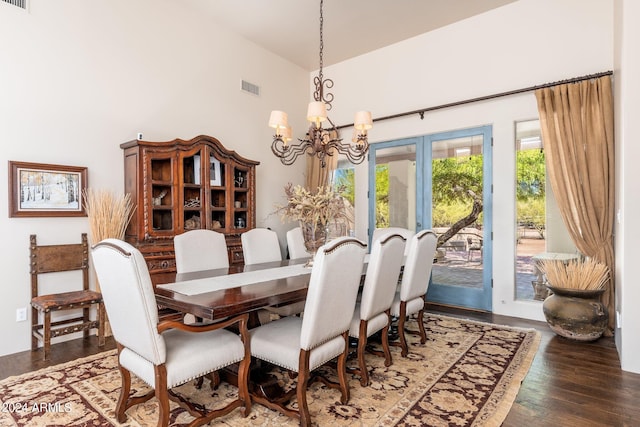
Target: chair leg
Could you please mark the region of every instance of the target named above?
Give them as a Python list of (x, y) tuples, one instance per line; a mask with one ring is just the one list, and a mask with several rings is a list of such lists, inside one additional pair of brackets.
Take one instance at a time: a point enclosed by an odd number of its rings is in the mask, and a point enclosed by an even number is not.
[(43, 340), (44, 360), (48, 360), (50, 352), (51, 338), (51, 311), (44, 311), (43, 330)]
[(388, 321), (386, 326), (383, 329), (381, 333), (382, 345), (383, 350), (385, 358), (385, 366), (387, 367), (391, 366), (392, 362), (392, 358), (389, 345), (389, 327), (391, 323), (391, 316), (389, 310), (386, 311), (388, 317)]
[[(239, 363), (238, 374), (238, 391), (239, 399), (242, 400), (244, 408), (243, 407), (242, 413), (243, 417), (247, 417), (251, 411), (252, 403), (251, 398), (249, 394), (249, 388), (248, 383), (250, 367), (251, 357), (252, 356), (248, 355)], [(218, 380), (219, 382), (219, 375)]]
[(116, 407), (116, 411), (115, 411), (118, 422), (123, 423), (126, 421), (127, 417), (125, 413), (127, 409), (127, 402), (129, 397), (131, 385), (131, 377), (130, 372), (126, 369), (119, 365), (119, 369), (121, 376), (122, 383), (120, 393)]
[[(238, 372), (238, 393), (239, 399), (243, 401), (244, 407), (242, 413), (244, 417), (248, 416), (251, 410), (252, 402), (249, 392), (249, 384), (248, 386), (251, 359), (250, 344), (249, 346), (250, 336), (247, 328), (250, 316), (245, 315), (243, 319), (239, 322), (240, 335), (244, 348), (244, 359), (239, 363)], [(219, 381), (219, 375), (218, 378), (218, 383)]]
[[(82, 309), (83, 311), (83, 323), (86, 325), (90, 320), (90, 308), (87, 306)], [(83, 330), (83, 338), (86, 339), (90, 336), (90, 330), (91, 329), (87, 328)]]
[(220, 376), (218, 371), (214, 371), (210, 373), (204, 376), (202, 376), (195, 380), (194, 384), (197, 389), (201, 389), (204, 381), (205, 376), (210, 380), (210, 387), (213, 392), (212, 396), (215, 396), (215, 391), (218, 387), (220, 383)]
[(418, 312), (417, 317), (417, 319), (420, 332), (420, 342), (423, 344), (427, 343), (426, 342), (426, 333), (423, 321), (424, 309), (422, 309)]
[(31, 347), (32, 351), (36, 351), (38, 348), (38, 343), (39, 341), (35, 334), (37, 327), (39, 319), (39, 312), (36, 308), (32, 307), (31, 310)]
[(159, 413), (157, 427), (167, 427), (169, 423), (170, 412), (169, 407), (169, 395), (167, 387), (167, 376), (166, 367), (163, 365), (157, 365), (155, 368), (155, 395), (158, 401), (159, 407)]
[(347, 404), (350, 398), (350, 393), (346, 371), (346, 362), (348, 357), (349, 349), (349, 342), (348, 331), (342, 334), (344, 340), (345, 346), (343, 353), (338, 357), (337, 364), (337, 371), (339, 379), (341, 392), (341, 404)]
[(406, 357), (408, 353), (408, 346), (405, 334), (406, 310), (406, 301), (401, 301), (400, 308), (400, 313), (398, 321), (398, 334), (400, 339), (401, 349), (401, 356)]
[(106, 317), (104, 305), (102, 302), (98, 304), (98, 319), (99, 323), (98, 328), (98, 346), (102, 348), (105, 344), (105, 337)]
[(296, 391), (298, 404), (298, 408), (300, 416), (300, 427), (307, 427), (312, 425), (306, 395), (307, 388), (310, 375), (309, 366), (309, 360), (310, 352), (301, 349), (299, 359), (299, 371), (297, 381), (297, 389)]
[(361, 386), (365, 387), (369, 385), (369, 381), (368, 370), (366, 364), (365, 357), (365, 353), (367, 342), (367, 321), (361, 319), (360, 323), (360, 327), (358, 341), (357, 356), (361, 379), (360, 380)]

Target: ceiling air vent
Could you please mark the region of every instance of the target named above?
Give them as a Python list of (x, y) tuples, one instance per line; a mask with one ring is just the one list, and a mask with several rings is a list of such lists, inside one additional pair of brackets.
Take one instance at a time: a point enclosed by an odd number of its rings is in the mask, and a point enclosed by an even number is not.
[(0, 1), (19, 7), (26, 10), (27, 8), (27, 0), (0, 0)]
[(258, 96), (260, 95), (260, 87), (257, 85), (251, 83), (244, 80), (242, 80), (241, 87), (242, 90), (248, 93)]

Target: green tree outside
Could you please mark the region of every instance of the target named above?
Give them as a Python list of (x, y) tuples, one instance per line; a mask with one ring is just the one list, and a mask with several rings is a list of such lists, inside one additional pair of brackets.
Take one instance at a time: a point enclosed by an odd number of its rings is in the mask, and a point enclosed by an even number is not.
[[(432, 199), (433, 206), (432, 219), (432, 227), (449, 227), (462, 219), (466, 222), (470, 221), (477, 228), (482, 228), (482, 223), (483, 155), (473, 155), (468, 157), (460, 158), (453, 157), (433, 160)], [(544, 154), (539, 148), (530, 150), (518, 150), (516, 155), (517, 169), (517, 218), (518, 224), (534, 227), (543, 235), (545, 223), (545, 184), (546, 174)], [(389, 225), (389, 213), (388, 198), (389, 178), (387, 164), (376, 165), (376, 227), (385, 227)], [(480, 205), (480, 214), (473, 215), (474, 202)]]

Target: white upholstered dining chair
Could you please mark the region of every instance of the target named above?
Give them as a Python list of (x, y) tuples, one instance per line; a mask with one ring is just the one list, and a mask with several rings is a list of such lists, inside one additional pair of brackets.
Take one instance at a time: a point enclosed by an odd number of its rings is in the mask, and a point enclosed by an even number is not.
[(211, 230), (199, 229), (185, 232), (174, 237), (174, 247), (177, 273), (185, 273), (189, 272), (230, 267), (227, 248), (224, 234)]
[(405, 334), (405, 324), (408, 317), (417, 313), (417, 321), (422, 344), (426, 343), (426, 334), (423, 322), (423, 317), (426, 294), (430, 280), (432, 267), (437, 245), (437, 235), (431, 230), (422, 230), (413, 236), (408, 244), (409, 248), (404, 266), (400, 287), (395, 296), (391, 309), (391, 315), (398, 318), (398, 333), (400, 341), (401, 354), (404, 358), (408, 353), (408, 346)]
[[(354, 309), (363, 266), (366, 245), (357, 239), (349, 237), (341, 237), (322, 246), (317, 252), (311, 273), (308, 289), (304, 317), (291, 316), (276, 320), (251, 330), (251, 348), (252, 356), (297, 373), (297, 385), (282, 399), (271, 401), (264, 397), (253, 396), (254, 401), (289, 416), (298, 418), (302, 426), (311, 426), (311, 419), (306, 398), (306, 389), (315, 378), (311, 379), (311, 372), (327, 362), (337, 357), (338, 361), (337, 365), (339, 384), (324, 379), (323, 383), (333, 388), (339, 388), (341, 392), (341, 403), (346, 404), (349, 398), (349, 390), (346, 372), (346, 361), (348, 350), (348, 331)], [(286, 402), (296, 394), (298, 411), (288, 408)]]
[(241, 239), (244, 262), (245, 265), (249, 265), (282, 260), (281, 252), (277, 234), (275, 231), (265, 228), (254, 228), (241, 234)]
[(303, 236), (302, 231), (300, 227), (296, 227), (286, 232), (287, 246), (290, 259), (295, 259), (306, 258), (310, 257), (310, 253), (306, 249)]
[(349, 370), (360, 375), (361, 386), (367, 386), (369, 382), (369, 377), (365, 359), (365, 352), (368, 338), (377, 332), (382, 330), (382, 343), (383, 353), (378, 355), (385, 355), (385, 366), (390, 366), (392, 362), (388, 338), (388, 331), (391, 321), (390, 308), (394, 298), (402, 265), (405, 240), (400, 234), (388, 233), (374, 241), (372, 247), (360, 301), (355, 308), (349, 331), (349, 336), (358, 339), (357, 354), (358, 368)]
[(390, 233), (399, 234), (404, 238), (406, 242), (404, 254), (406, 256), (409, 249), (409, 243), (411, 239), (415, 233), (408, 229), (400, 227), (387, 227), (383, 228), (375, 228), (372, 237), (372, 243), (384, 235), (388, 235)]
[[(265, 228), (256, 228), (246, 232), (241, 235), (242, 247), (245, 265), (250, 265), (260, 263), (278, 261), (282, 260), (278, 238), (276, 232)], [(304, 311), (305, 302), (302, 301), (293, 303), (267, 307), (263, 310), (258, 311), (259, 320), (262, 324), (267, 323), (270, 319), (269, 313), (274, 313), (281, 317), (300, 314)]]
[[(246, 417), (252, 407), (247, 384), (250, 361), (249, 339), (247, 327), (248, 314), (242, 315), (213, 324), (197, 326), (174, 321), (159, 321), (155, 296), (146, 263), (141, 253), (128, 243), (115, 239), (106, 239), (96, 245), (92, 251), (93, 263), (100, 283), (106, 309), (118, 350), (118, 362), (122, 383), (115, 414), (119, 422), (125, 422), (127, 409), (137, 404), (147, 401), (155, 396), (159, 405), (158, 426), (167, 426), (169, 421), (169, 399), (178, 401), (195, 418), (194, 425), (208, 424), (215, 417), (229, 413), (236, 408), (243, 407), (242, 415)], [(239, 361), (238, 382), (238, 397), (225, 406), (214, 411), (205, 411), (202, 405), (196, 406), (183, 397), (171, 391), (175, 387)], [(131, 372), (154, 389), (144, 396), (131, 396)], [(233, 325), (238, 327), (239, 334), (224, 329)]]

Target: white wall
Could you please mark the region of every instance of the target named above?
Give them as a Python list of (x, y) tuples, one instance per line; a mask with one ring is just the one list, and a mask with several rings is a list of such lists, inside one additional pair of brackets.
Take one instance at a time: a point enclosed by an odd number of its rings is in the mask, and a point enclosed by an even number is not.
[[(258, 225), (284, 230), (277, 217), (269, 216), (275, 202), (283, 201), (280, 190), (286, 181), (302, 182), (303, 162), (284, 168), (270, 152), (271, 131), (265, 126), (270, 109), (285, 109), (296, 129), (305, 129), (304, 113), (309, 93), (309, 73), (217, 27), (170, 0), (104, 0), (89, 2), (78, 0), (32, 0), (29, 14), (0, 2), (0, 38), (4, 41), (0, 58), (0, 140), (3, 144), (0, 175), (7, 176), (7, 160), (12, 160), (88, 166), (90, 186), (120, 190), (123, 186), (122, 155), (119, 144), (142, 132), (147, 140), (187, 139), (202, 133), (212, 135), (244, 156), (263, 162), (258, 168)], [(335, 80), (332, 118), (337, 125), (353, 122), (352, 112), (368, 108), (378, 117), (577, 76), (613, 69), (613, 5), (602, 0), (521, 0), (476, 17), (324, 69), (326, 76)], [(513, 302), (515, 245), (515, 208), (514, 121), (537, 118), (535, 100), (530, 93), (428, 114), (423, 121), (416, 116), (375, 123), (370, 139), (374, 142), (486, 124), (493, 125), (494, 143), (494, 266), (494, 309), (496, 313), (542, 319), (540, 303)], [(74, 241), (88, 228), (85, 218), (12, 219), (0, 216), (4, 242), (0, 254), (5, 292), (0, 302), (0, 355), (29, 349), (29, 325), (15, 322), (15, 308), (27, 306), (29, 298), (28, 235), (35, 232), (42, 243)], [(630, 184), (638, 153), (637, 144), (621, 147), (627, 139), (632, 142), (634, 117), (639, 113), (638, 81), (630, 81), (628, 75), (638, 75), (638, 35), (630, 20), (640, 12), (635, 0), (616, 0), (617, 25), (623, 21), (620, 9), (625, 6), (623, 38), (615, 43), (622, 54), (616, 59), (616, 130), (619, 143), (618, 198), (622, 216), (632, 221), (638, 209), (637, 189)], [(631, 305), (640, 299), (634, 267), (639, 230), (631, 223), (624, 229), (624, 220), (617, 230), (618, 293), (622, 305), (623, 333), (616, 338), (622, 350), (623, 369), (640, 370), (632, 356), (640, 353), (637, 341), (640, 312)], [(367, 212), (367, 165), (359, 165), (356, 177), (356, 210)], [(258, 98), (239, 92), (241, 78), (261, 86), (262, 96)], [(356, 236), (366, 238), (367, 220), (356, 223)], [(7, 186), (0, 185), (0, 200), (8, 200)]]
[(615, 0), (615, 87), (614, 98), (617, 174), (616, 211), (618, 215), (615, 231), (616, 271), (616, 299), (620, 320), (616, 333), (616, 342), (621, 359), (621, 365), (624, 370), (640, 373), (640, 312), (637, 307), (637, 303), (640, 299), (640, 292), (638, 260), (638, 243), (640, 239), (640, 228), (637, 221), (640, 204), (638, 185), (638, 159), (640, 159), (640, 147), (638, 143), (638, 119), (640, 112), (640, 30), (634, 17), (640, 16), (640, 4), (633, 0)]
[[(231, 33), (215, 27), (207, 20), (170, 0), (106, 0), (88, 2), (80, 0), (31, 0), (29, 13), (0, 2), (0, 38), (3, 44), (0, 59), (0, 140), (2, 144), (0, 175), (7, 178), (7, 160), (59, 164), (88, 167), (90, 187), (123, 191), (123, 156), (119, 144), (135, 138), (137, 132), (142, 132), (146, 140), (162, 141), (177, 138), (188, 139), (201, 134), (216, 136), (227, 147), (248, 158), (262, 161), (257, 170), (257, 226), (270, 226), (280, 231), (286, 227), (277, 216), (269, 216), (275, 203), (283, 201), (284, 191), (278, 192), (289, 181), (301, 184), (304, 164), (285, 167), (272, 155), (269, 145), (273, 135), (266, 123), (271, 109), (286, 109), (299, 130), (304, 128), (304, 114), (308, 98), (308, 72)], [(36, 233), (41, 244), (76, 242), (88, 228), (86, 218), (9, 218), (6, 207), (0, 221), (4, 244), (0, 247), (0, 269), (3, 273), (3, 296), (0, 300), (0, 355), (26, 350), (30, 346), (29, 323), (15, 321), (16, 308), (29, 305), (30, 293), (28, 259), (29, 234)], [(262, 92), (259, 98), (240, 91), (241, 78), (260, 85)], [(0, 200), (8, 201), (7, 184), (0, 186)]]
[[(339, 124), (352, 122), (351, 112), (361, 109), (370, 109), (375, 118), (604, 71), (613, 70), (613, 5), (599, 0), (521, 0), (452, 25), (326, 68), (324, 74), (335, 81), (334, 121)], [(494, 145), (493, 150), (493, 221), (494, 225), (493, 256), (493, 309), (495, 313), (544, 320), (540, 301), (514, 301), (515, 261), (515, 121), (538, 118), (534, 93), (527, 93), (429, 113), (421, 121), (417, 115), (375, 123), (370, 135), (370, 141), (384, 141), (488, 124), (493, 126)], [(362, 165), (357, 168), (357, 191), (356, 212), (366, 210), (367, 166)], [(366, 238), (367, 225), (361, 216), (355, 230), (359, 238)]]

